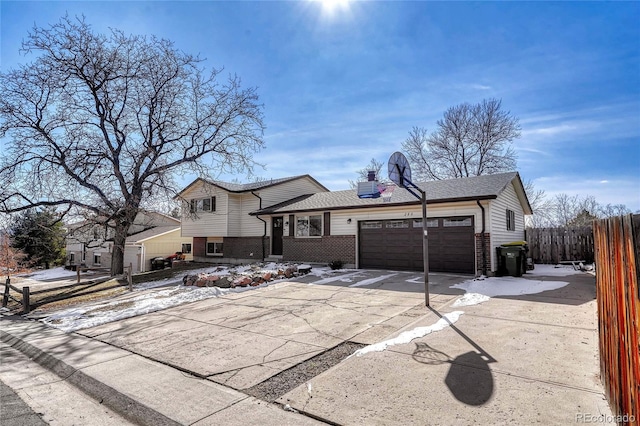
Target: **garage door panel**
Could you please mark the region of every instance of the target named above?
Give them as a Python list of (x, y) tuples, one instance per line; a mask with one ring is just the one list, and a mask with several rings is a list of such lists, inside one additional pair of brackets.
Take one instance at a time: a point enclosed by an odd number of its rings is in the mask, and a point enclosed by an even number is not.
[[(364, 268), (378, 268), (423, 271), (422, 247), (422, 231), (421, 222), (416, 223), (419, 227), (413, 228), (414, 221), (402, 220), (385, 220), (372, 222), (361, 222), (359, 236), (359, 252), (360, 266)], [(475, 273), (475, 240), (472, 217), (456, 217), (454, 218), (445, 218), (429, 219), (430, 224), (438, 224), (428, 228), (429, 250), (429, 271), (468, 273)], [(442, 226), (445, 223), (456, 226)]]

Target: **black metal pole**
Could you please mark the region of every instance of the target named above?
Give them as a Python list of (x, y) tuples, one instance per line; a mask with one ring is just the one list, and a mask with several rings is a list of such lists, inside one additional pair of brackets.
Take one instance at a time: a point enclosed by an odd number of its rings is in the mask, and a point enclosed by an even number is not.
[(421, 194), (422, 208), (423, 238), (423, 261), (424, 273), (425, 295), (425, 302), (427, 307), (431, 306), (430, 305), (429, 294), (429, 271), (428, 248), (428, 235), (427, 216), (426, 195), (425, 191), (420, 190)]

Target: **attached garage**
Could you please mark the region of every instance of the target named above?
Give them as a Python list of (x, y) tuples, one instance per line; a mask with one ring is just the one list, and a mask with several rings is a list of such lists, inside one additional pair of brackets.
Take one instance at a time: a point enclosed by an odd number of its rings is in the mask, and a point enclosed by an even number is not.
[[(396, 220), (382, 220), (360, 221), (358, 244), (359, 264), (361, 268), (390, 269), (423, 271), (422, 229), (422, 219), (398, 219)], [(428, 228), (429, 252), (429, 271), (448, 272), (474, 274), (476, 270), (473, 217), (455, 217), (429, 218), (427, 224)]]
[[(278, 251), (270, 260), (332, 264), (337, 260), (347, 267), (423, 271), (423, 242), (421, 201), (405, 188), (395, 188), (391, 197), (359, 198), (356, 189), (341, 191), (327, 191), (304, 195), (255, 211), (250, 214), (273, 221), (283, 220), (282, 233), (284, 240), (282, 252)], [(522, 182), (517, 172), (504, 173), (456, 179), (424, 182), (418, 185), (426, 194), (428, 221), (429, 271), (481, 275), (491, 275), (497, 268), (496, 247), (507, 242), (524, 240), (525, 236), (524, 215), (532, 213)], [(315, 217), (317, 232), (313, 235), (298, 231), (299, 225), (308, 223), (310, 217)]]

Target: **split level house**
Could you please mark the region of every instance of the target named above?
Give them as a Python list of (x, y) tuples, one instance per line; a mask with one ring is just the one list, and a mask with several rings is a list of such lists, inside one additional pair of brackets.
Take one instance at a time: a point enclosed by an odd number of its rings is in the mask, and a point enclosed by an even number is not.
[[(187, 260), (192, 260), (192, 239), (181, 236), (180, 220), (157, 212), (140, 212), (136, 217), (125, 242), (124, 259), (124, 266), (131, 265), (134, 273), (139, 272), (145, 272), (151, 270), (151, 260), (156, 257), (166, 257), (181, 251)], [(113, 229), (106, 225), (97, 224), (93, 221), (83, 221), (67, 225), (67, 238), (66, 243), (67, 265), (72, 266), (81, 265), (87, 267), (110, 267), (113, 248)]]
[[(405, 189), (397, 187), (390, 198), (359, 198), (356, 190), (330, 191), (308, 174), (247, 184), (235, 184), (197, 179), (175, 197), (183, 201), (182, 236), (192, 239), (194, 261), (237, 264), (265, 260), (316, 263), (341, 262), (347, 267), (422, 271), (423, 267), (423, 233), (421, 201)], [(532, 213), (520, 176), (517, 172), (420, 183), (419, 187), (426, 192), (429, 271), (490, 275), (496, 271), (498, 262), (495, 249), (502, 244), (525, 239), (524, 216)]]

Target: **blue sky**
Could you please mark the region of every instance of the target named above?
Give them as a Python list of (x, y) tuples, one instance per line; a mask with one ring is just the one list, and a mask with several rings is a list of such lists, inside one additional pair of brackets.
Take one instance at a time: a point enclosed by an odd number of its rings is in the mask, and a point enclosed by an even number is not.
[[(447, 107), (494, 97), (502, 100), (503, 107), (521, 120), (522, 137), (513, 144), (518, 154), (518, 168), (523, 180), (531, 180), (549, 196), (559, 193), (593, 195), (601, 203), (623, 203), (635, 211), (640, 210), (640, 8), (640, 2), (443, 2), (363, 1), (344, 3), (331, 9), (315, 1), (84, 2), (0, 2), (2, 71), (32, 59), (19, 56), (20, 43), (34, 23), (41, 26), (58, 21), (63, 14), (84, 15), (98, 32), (113, 27), (135, 34), (154, 34), (174, 41), (177, 47), (189, 53), (199, 53), (210, 67), (224, 66), (225, 72), (240, 75), (244, 86), (256, 86), (265, 110), (265, 149), (255, 157), (267, 167), (254, 172), (265, 179), (309, 173), (332, 190), (345, 189), (372, 157), (385, 163), (415, 125), (432, 130)], [(247, 180), (244, 176), (222, 176), (226, 179)]]

